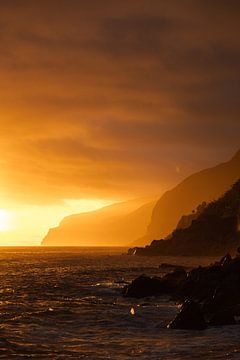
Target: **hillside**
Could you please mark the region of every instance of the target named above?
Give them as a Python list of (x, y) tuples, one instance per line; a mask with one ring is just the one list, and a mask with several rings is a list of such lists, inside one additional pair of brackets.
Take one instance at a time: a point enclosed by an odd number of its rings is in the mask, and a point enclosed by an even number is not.
[(145, 245), (149, 243), (154, 239), (159, 239), (164, 238), (174, 230), (183, 214), (188, 214), (200, 204), (204, 201), (209, 202), (221, 196), (224, 192), (228, 190), (233, 183), (240, 177), (240, 149), (231, 160), (211, 168), (206, 169), (192, 175), (187, 178), (171, 190), (163, 194), (154, 207), (150, 223), (147, 230), (146, 234), (136, 242), (132, 242), (132, 246), (137, 246), (139, 243)]
[(224, 254), (227, 252), (235, 252), (240, 243), (240, 179), (232, 186), (233, 187), (217, 200), (210, 203), (205, 207), (196, 219), (192, 221), (190, 226), (186, 228), (179, 228), (174, 231), (167, 240), (154, 240), (150, 245), (143, 248), (138, 248), (129, 252), (141, 255), (188, 255), (195, 256), (202, 255), (206, 256), (211, 255), (219, 255)]
[(58, 227), (50, 229), (48, 233), (43, 240), (41, 245), (48, 246), (128, 246), (132, 240), (142, 236), (146, 230), (147, 226), (150, 221), (152, 210), (157, 200), (149, 199), (138, 199), (125, 202), (114, 204), (95, 211), (85, 213), (75, 214), (64, 218), (61, 222)]

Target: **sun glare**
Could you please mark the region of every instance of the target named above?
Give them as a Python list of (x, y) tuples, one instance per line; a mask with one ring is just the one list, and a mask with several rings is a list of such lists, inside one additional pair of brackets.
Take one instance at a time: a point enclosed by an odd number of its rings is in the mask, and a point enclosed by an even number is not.
[(11, 229), (11, 217), (10, 213), (6, 210), (2, 209), (0, 209), (0, 232), (2, 232), (7, 231)]

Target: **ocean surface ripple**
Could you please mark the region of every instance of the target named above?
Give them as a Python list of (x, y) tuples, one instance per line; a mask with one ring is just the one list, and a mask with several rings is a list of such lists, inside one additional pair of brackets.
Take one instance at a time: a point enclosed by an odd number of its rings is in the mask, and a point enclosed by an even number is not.
[(183, 360), (240, 359), (240, 326), (215, 327), (204, 331), (183, 331), (166, 329), (166, 324), (173, 318), (177, 311), (176, 305), (164, 298), (149, 298), (140, 300), (126, 299), (121, 296), (121, 288), (139, 274), (162, 275), (158, 266), (163, 262), (188, 265), (206, 264), (214, 259), (179, 258), (152, 258), (132, 257), (122, 254), (127, 249), (113, 248), (49, 248), (33, 247), (31, 248), (0, 248), (0, 310), (1, 324), (0, 347), (0, 359), (122, 359), (146, 359)]

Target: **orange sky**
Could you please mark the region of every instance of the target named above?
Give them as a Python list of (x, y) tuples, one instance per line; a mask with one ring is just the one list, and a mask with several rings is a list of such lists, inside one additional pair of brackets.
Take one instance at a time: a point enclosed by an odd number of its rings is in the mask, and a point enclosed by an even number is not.
[(47, 227), (58, 222), (63, 215), (84, 209), (83, 203), (67, 204), (64, 199), (89, 199), (100, 206), (104, 202), (159, 194), (192, 172), (229, 158), (239, 147), (240, 124), (239, 119), (239, 76), (240, 52), (239, 29), (239, 2), (233, 0), (191, 1), (131, 0), (122, 2), (106, 0), (85, 2), (74, 0), (0, 0), (0, 34), (1, 42), (0, 65), (0, 137), (1, 165), (0, 182), (1, 208), (9, 210), (15, 219), (15, 229), (12, 235), (0, 232), (0, 241), (11, 244), (20, 243), (31, 233), (28, 243), (38, 243)]

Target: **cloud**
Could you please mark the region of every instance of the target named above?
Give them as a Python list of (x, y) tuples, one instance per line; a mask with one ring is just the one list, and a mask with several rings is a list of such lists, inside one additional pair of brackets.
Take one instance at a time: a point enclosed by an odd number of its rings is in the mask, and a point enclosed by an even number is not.
[[(2, 156), (2, 192), (7, 196), (28, 202), (58, 202), (62, 199), (96, 195), (106, 197), (129, 197), (161, 191), (191, 172), (226, 158), (239, 147), (240, 128), (239, 123), (240, 108), (238, 99), (240, 79), (239, 22), (236, 15), (239, 5), (237, 1), (162, 1), (133, 0), (122, 4), (114, 0), (86, 3), (73, 0), (41, 1), (2, 0), (0, 4), (0, 37), (1, 41), (0, 74), (1, 85), (0, 94), (1, 117), (0, 126), (0, 148)], [(176, 165), (181, 169), (180, 174), (176, 169)]]

